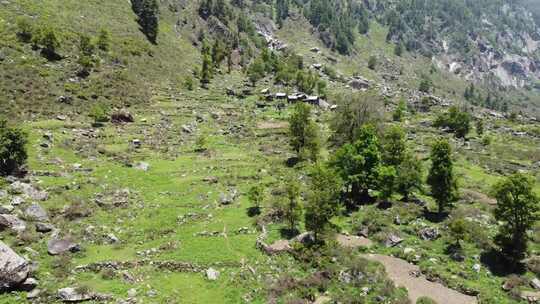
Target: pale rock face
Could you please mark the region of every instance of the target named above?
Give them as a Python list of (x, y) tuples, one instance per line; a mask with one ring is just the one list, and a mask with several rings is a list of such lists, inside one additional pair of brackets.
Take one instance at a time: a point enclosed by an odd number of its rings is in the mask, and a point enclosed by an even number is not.
[(4, 243), (0, 240), (0, 290), (8, 290), (13, 288), (25, 281), (28, 275), (30, 268), (28, 261), (27, 261), (16, 253), (9, 247)]

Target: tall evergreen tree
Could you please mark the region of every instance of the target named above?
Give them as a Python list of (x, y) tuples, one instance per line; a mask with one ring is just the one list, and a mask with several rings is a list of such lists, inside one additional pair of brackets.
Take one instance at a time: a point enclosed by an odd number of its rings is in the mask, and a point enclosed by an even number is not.
[(456, 179), (454, 175), (453, 166), (453, 162), (451, 158), (452, 151), (449, 142), (445, 139), (439, 139), (432, 147), (430, 159), (432, 163), (429, 173), (427, 181), (431, 188), (431, 192), (438, 205), (439, 214), (442, 215), (444, 209), (456, 200), (457, 196), (457, 190), (458, 188)]

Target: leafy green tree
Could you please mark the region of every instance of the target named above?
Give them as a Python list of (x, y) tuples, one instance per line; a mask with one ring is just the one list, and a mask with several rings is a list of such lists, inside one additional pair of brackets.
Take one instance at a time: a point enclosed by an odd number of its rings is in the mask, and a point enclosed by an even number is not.
[(321, 164), (316, 164), (311, 172), (311, 180), (307, 197), (307, 203), (305, 207), (305, 224), (307, 229), (313, 232), (316, 240), (319, 240), (322, 233), (326, 232), (330, 225), (330, 220), (340, 211), (340, 196), (342, 185), (339, 176), (332, 170)]
[(311, 118), (311, 107), (304, 103), (297, 103), (292, 114), (289, 119), (289, 128), (290, 144), (300, 159), (311, 159), (312, 161), (316, 161), (320, 150), (320, 142), (318, 126)]
[(383, 161), (385, 165), (397, 167), (403, 162), (405, 155), (407, 147), (406, 146), (406, 136), (404, 131), (401, 127), (394, 125), (389, 128), (385, 131), (384, 136), (382, 141)]
[(377, 175), (379, 180), (378, 179), (379, 198), (384, 201), (389, 200), (394, 193), (396, 189), (397, 173), (395, 167), (391, 166), (383, 166), (378, 167)]
[(422, 190), (422, 163), (420, 159), (412, 154), (411, 152), (407, 151), (404, 156), (402, 162), (398, 165), (397, 170), (397, 175), (396, 190), (399, 194), (403, 195), (403, 199), (408, 202), (410, 193), (415, 190)]
[(402, 121), (404, 116), (407, 109), (407, 104), (406, 106), (405, 100), (401, 99), (398, 104), (398, 105), (393, 113), (393, 120), (397, 122), (401, 122)]
[(26, 163), (27, 157), (28, 157), (26, 149), (27, 139), (27, 134), (19, 128), (9, 126), (6, 120), (0, 119), (0, 175), (5, 176), (13, 173), (21, 166)]
[(448, 112), (440, 114), (435, 121), (434, 124), (437, 127), (445, 127), (449, 128), (453, 132), (454, 132), (456, 137), (463, 138), (469, 133), (470, 129), (471, 115), (465, 111), (461, 111), (458, 107), (452, 106)]
[(293, 179), (289, 179), (285, 185), (286, 197), (286, 202), (284, 208), (284, 217), (288, 223), (288, 227), (290, 231), (294, 230), (300, 220), (302, 213), (302, 205), (300, 199), (300, 186), (298, 182)]
[(249, 200), (255, 208), (260, 208), (261, 205), (264, 200), (265, 196), (265, 190), (262, 185), (256, 185), (251, 187), (248, 193), (248, 198)]
[(466, 238), (468, 232), (467, 229), (467, 224), (464, 219), (460, 218), (458, 218), (451, 221), (448, 227), (451, 238), (455, 241), (456, 246), (458, 247), (462, 246), (460, 242)]
[(437, 140), (432, 147), (430, 159), (432, 163), (428, 176), (427, 182), (430, 186), (432, 195), (438, 205), (439, 214), (442, 214), (445, 208), (455, 201), (457, 197), (457, 190), (458, 188), (456, 179), (454, 175), (453, 167), (453, 163), (451, 156), (452, 151), (449, 142), (445, 139)]
[(364, 199), (369, 197), (368, 190), (377, 188), (379, 180), (378, 174), (381, 163), (381, 157), (380, 146), (374, 125), (365, 125), (360, 128), (355, 142), (346, 144), (336, 151), (331, 161), (332, 166), (334, 167), (355, 199)]
[(533, 192), (534, 184), (534, 178), (520, 173), (516, 173), (497, 183), (494, 187), (493, 191), (494, 195), (497, 200), (497, 205), (494, 211), (495, 218), (504, 224), (499, 226), (499, 231), (494, 241), (500, 246), (503, 253), (508, 259), (514, 263), (518, 262), (525, 257), (529, 237), (527, 233), (540, 218), (540, 206), (539, 197)]
[(96, 123), (100, 123), (107, 122), (109, 119), (108, 111), (107, 106), (101, 103), (96, 103), (91, 107), (90, 111), (89, 116), (94, 119), (95, 124)]

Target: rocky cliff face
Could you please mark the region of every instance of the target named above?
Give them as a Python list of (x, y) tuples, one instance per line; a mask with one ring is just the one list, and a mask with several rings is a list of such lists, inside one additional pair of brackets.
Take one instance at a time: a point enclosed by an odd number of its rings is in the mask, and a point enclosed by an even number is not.
[[(526, 3), (518, 4), (503, 0), (488, 2), (481, 0), (475, 3), (460, 4), (456, 1), (434, 0), (432, 4), (404, 7), (391, 0), (379, 0), (383, 5), (370, 4), (373, 14), (390, 23), (391, 30), (388, 39), (402, 43), (424, 54), (432, 57), (435, 65), (470, 80), (486, 82), (491, 85), (520, 88), (534, 84), (540, 79), (540, 31), (535, 17)], [(399, 21), (389, 22), (389, 15)], [(400, 17), (391, 16), (396, 11)], [(540, 6), (538, 2), (535, 6)]]

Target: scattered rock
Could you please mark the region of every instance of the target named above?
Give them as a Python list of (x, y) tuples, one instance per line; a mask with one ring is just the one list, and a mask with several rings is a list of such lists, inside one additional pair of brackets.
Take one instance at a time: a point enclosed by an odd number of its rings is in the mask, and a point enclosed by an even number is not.
[(34, 203), (27, 207), (24, 212), (25, 216), (29, 218), (30, 219), (37, 221), (47, 221), (50, 219), (49, 218), (46, 211), (39, 204), (35, 203)]
[(0, 240), (0, 291), (13, 289), (26, 280), (30, 269), (29, 263), (23, 258), (16, 253), (9, 247), (4, 243)]
[(106, 240), (109, 244), (113, 244), (121, 242), (120, 241), (114, 234), (110, 233), (105, 236)]
[(216, 270), (212, 268), (208, 268), (206, 271), (206, 276), (208, 280), (214, 281), (218, 279), (220, 274), (219, 271)]
[(67, 287), (68, 288), (63, 288), (58, 290), (58, 296), (62, 301), (67, 302), (75, 302), (88, 301), (90, 300), (94, 297), (91, 293), (78, 290), (77, 288)]
[(35, 188), (30, 184), (17, 181), (13, 182), (10, 186), (12, 190), (13, 191), (17, 193), (23, 193), (26, 198), (33, 200), (40, 201), (44, 201), (48, 199), (48, 193), (45, 191), (41, 191)]
[(16, 196), (11, 199), (10, 204), (13, 206), (17, 206), (22, 204), (26, 201), (20, 196)]
[(134, 168), (140, 170), (144, 171), (148, 171), (150, 167), (150, 164), (146, 162), (140, 162), (134, 166)]
[(415, 252), (416, 251), (412, 248), (408, 247), (406, 248), (405, 248), (403, 252), (405, 256), (406, 255), (409, 255)]
[(530, 283), (531, 287), (532, 287), (537, 290), (540, 290), (540, 280), (537, 278), (533, 278)]
[(26, 228), (26, 223), (22, 220), (17, 217), (17, 216), (6, 214), (0, 214), (0, 230), (5, 229), (10, 229), (17, 232), (23, 232)]
[(389, 234), (385, 242), (385, 246), (388, 247), (392, 247), (396, 246), (402, 242), (403, 240), (402, 238), (394, 234)]
[(182, 127), (181, 127), (183, 132), (186, 133), (190, 134), (194, 132), (192, 127), (187, 125), (182, 125)]
[(36, 279), (32, 278), (27, 278), (24, 282), (23, 281), (19, 287), (22, 290), (26, 291), (30, 291), (34, 289), (38, 286), (39, 282)]
[(474, 271), (478, 273), (479, 273), (481, 269), (481, 265), (479, 264), (474, 264), (472, 268), (473, 270)]
[(135, 298), (137, 295), (137, 290), (134, 288), (132, 288), (128, 290), (127, 294), (129, 298)]
[(0, 214), (9, 214), (13, 212), (14, 208), (12, 205), (1, 205), (0, 208)]
[(68, 239), (53, 239), (48, 242), (48, 253), (52, 255), (56, 255), (61, 254), (67, 252), (76, 252), (81, 250), (81, 249), (80, 245), (75, 243)]
[(132, 114), (128, 111), (126, 109), (122, 109), (116, 112), (111, 115), (111, 122), (114, 123), (118, 124), (119, 123), (130, 123), (134, 122), (134, 118)]
[(348, 248), (369, 247), (372, 245), (372, 242), (368, 239), (364, 237), (356, 236), (351, 236), (342, 234), (338, 234), (336, 237), (337, 242), (342, 246)]
[(426, 241), (432, 241), (438, 238), (439, 237), (439, 233), (437, 228), (434, 228), (428, 227), (420, 230), (419, 233), (420, 238), (421, 238)]
[(41, 290), (39, 289), (35, 289), (33, 290), (28, 293), (27, 294), (26, 298), (29, 299), (35, 299), (39, 297), (41, 293)]
[(228, 193), (221, 193), (219, 199), (220, 204), (224, 205), (228, 205), (234, 203), (234, 202), (238, 196), (238, 191), (235, 189), (230, 189)]
[(53, 225), (48, 223), (43, 223), (39, 222), (35, 224), (36, 230), (38, 232), (42, 233), (46, 233), (51, 231), (55, 228), (54, 227)]

